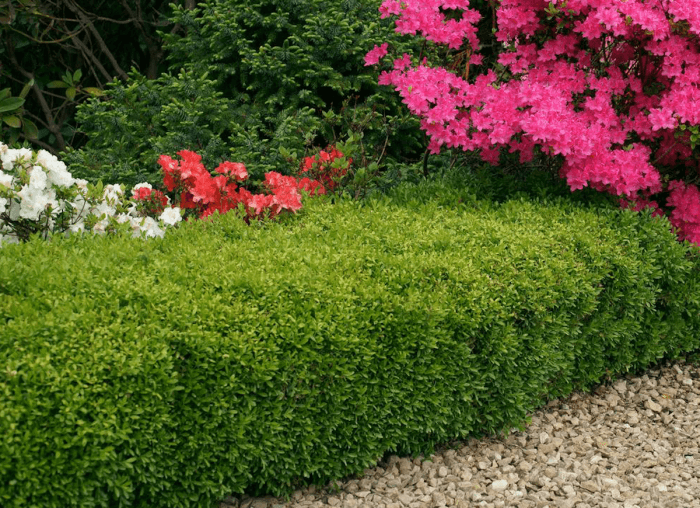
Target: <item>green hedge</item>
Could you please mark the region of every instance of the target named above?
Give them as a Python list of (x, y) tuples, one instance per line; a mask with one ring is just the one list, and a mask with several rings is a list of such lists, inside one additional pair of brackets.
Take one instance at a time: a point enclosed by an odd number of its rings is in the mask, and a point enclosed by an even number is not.
[(125, 237), (57, 239), (4, 247), (0, 257), (0, 499), (2, 507), (207, 507), (231, 493), (264, 491), (279, 494), (302, 482), (323, 482), (361, 471), (387, 452), (418, 453), (446, 440), (522, 426), (527, 413), (551, 398), (591, 385), (606, 378), (699, 347), (700, 315), (698, 251), (676, 242), (665, 221), (627, 212), (590, 209), (561, 201), (545, 203), (509, 201), (500, 206), (454, 198), (462, 192), (435, 185), (421, 189), (422, 195), (436, 193), (439, 199), (422, 202), (412, 190), (398, 189), (392, 197), (363, 203), (310, 201), (300, 215), (282, 224), (248, 227), (233, 215), (186, 225), (160, 239), (144, 241)]

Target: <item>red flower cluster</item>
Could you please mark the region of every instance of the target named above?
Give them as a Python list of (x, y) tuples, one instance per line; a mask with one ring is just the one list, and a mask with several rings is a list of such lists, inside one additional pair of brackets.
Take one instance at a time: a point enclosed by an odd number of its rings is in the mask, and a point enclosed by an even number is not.
[(248, 217), (261, 217), (267, 213), (271, 218), (286, 210), (295, 212), (302, 207), (299, 189), (316, 189), (323, 186), (317, 181), (299, 182), (293, 177), (287, 177), (275, 172), (266, 173), (265, 184), (272, 194), (253, 194), (246, 189), (238, 187), (238, 183), (248, 179), (248, 174), (243, 163), (222, 162), (215, 171), (218, 175), (213, 177), (205, 168), (201, 162), (201, 156), (192, 151), (184, 150), (177, 153), (183, 160), (177, 161), (166, 155), (160, 155), (158, 162), (164, 171), (164, 184), (168, 191), (178, 194), (181, 208), (194, 210), (200, 218), (206, 217), (217, 211), (221, 214), (238, 207), (239, 203), (243, 203), (248, 213)]
[(155, 216), (160, 215), (168, 204), (168, 199), (163, 192), (153, 189), (149, 186), (137, 186), (132, 190), (133, 198), (136, 202), (139, 210), (149, 216)]
[(343, 153), (339, 151), (333, 146), (329, 146), (326, 151), (321, 150), (317, 156), (309, 157), (305, 158), (301, 166), (299, 174), (308, 173), (314, 180), (304, 177), (299, 183), (301, 188), (308, 190), (313, 196), (315, 191), (319, 194), (326, 194), (326, 189), (333, 191), (349, 169), (352, 159), (348, 158), (344, 167), (340, 168), (336, 168), (332, 167), (334, 161), (338, 158), (343, 158)]

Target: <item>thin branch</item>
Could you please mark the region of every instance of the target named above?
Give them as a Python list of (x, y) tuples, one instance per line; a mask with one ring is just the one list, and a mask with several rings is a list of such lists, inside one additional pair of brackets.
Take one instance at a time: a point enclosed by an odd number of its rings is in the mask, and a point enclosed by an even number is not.
[(78, 6), (73, 3), (73, 0), (63, 0), (63, 3), (73, 12), (77, 15), (80, 21), (80, 24), (86, 26), (94, 36), (100, 48), (112, 65), (117, 73), (124, 81), (128, 81), (128, 75), (123, 71), (110, 51), (99, 33), (93, 24), (78, 7)]
[[(56, 137), (59, 151), (65, 150), (66, 146), (65, 141), (61, 132), (60, 126), (56, 124), (50, 108), (42, 92), (36, 83), (31, 87), (38, 100), (46, 119), (49, 131)], [(34, 75), (23, 68), (19, 63), (14, 52), (14, 48), (11, 44), (7, 44), (8, 55), (13, 66), (24, 76), (30, 80), (34, 79)]]
[(124, 8), (131, 17), (134, 23), (146, 40), (148, 44), (148, 42), (153, 41), (153, 38), (148, 35), (143, 26), (142, 21), (140, 18), (140, 11), (138, 14), (134, 12), (128, 4), (126, 0), (120, 0), (120, 2)]
[(48, 129), (48, 126), (46, 122), (40, 117), (34, 114), (27, 110), (24, 110), (23, 116), (29, 117), (33, 120), (35, 124), (41, 124), (42, 127)]
[(136, 13), (131, 9), (126, 0), (120, 0), (120, 2), (129, 15), (134, 18), (136, 26), (143, 36), (149, 51), (149, 63), (147, 73), (147, 78), (156, 80), (158, 64), (162, 58), (163, 52), (159, 39), (151, 37), (146, 31), (142, 23), (141, 15), (140, 2), (138, 4)]
[(65, 37), (61, 39), (48, 41), (44, 41), (36, 39), (29, 35), (21, 31), (14, 28), (10, 25), (6, 25), (9, 29), (25, 37), (33, 42), (40, 44), (55, 44), (64, 42), (74, 37), (84, 30), (84, 27), (81, 28), (72, 33), (70, 33)]
[(100, 72), (107, 81), (112, 81), (113, 78), (104, 67), (96, 56), (79, 38), (75, 38), (72, 42), (81, 52), (87, 61), (92, 60), (95, 66)]
[(38, 139), (36, 139), (28, 138), (23, 132), (19, 132), (21, 133), (19, 134), (21, 138), (39, 146), (40, 146), (51, 153), (55, 154), (56, 156), (55, 150), (56, 149), (47, 143)]

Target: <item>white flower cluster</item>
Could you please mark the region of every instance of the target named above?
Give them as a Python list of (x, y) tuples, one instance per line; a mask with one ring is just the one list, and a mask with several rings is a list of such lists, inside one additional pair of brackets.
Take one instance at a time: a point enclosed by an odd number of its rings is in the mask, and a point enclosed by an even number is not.
[[(157, 219), (140, 215), (134, 201), (128, 202), (120, 185), (106, 185), (100, 194), (98, 187), (88, 185), (86, 180), (74, 179), (64, 163), (45, 150), (39, 150), (35, 155), (30, 149), (11, 149), (0, 141), (0, 159), (2, 166), (0, 173), (0, 247), (6, 243), (17, 243), (31, 234), (39, 232), (43, 234), (62, 232), (66, 234), (82, 232), (90, 230), (94, 233), (104, 233), (113, 229), (114, 224), (129, 223), (134, 236), (163, 237), (165, 227), (173, 226), (181, 220), (180, 208), (168, 205)], [(143, 187), (151, 188), (150, 184), (138, 184), (134, 190)]]

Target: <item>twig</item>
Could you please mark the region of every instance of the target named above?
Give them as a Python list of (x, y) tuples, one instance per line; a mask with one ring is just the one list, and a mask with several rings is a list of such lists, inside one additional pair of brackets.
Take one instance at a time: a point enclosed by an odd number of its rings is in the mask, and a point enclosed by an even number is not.
[(112, 81), (113, 78), (104, 67), (99, 60), (95, 55), (80, 39), (76, 37), (72, 41), (76, 48), (80, 50), (86, 58), (86, 60), (91, 60), (97, 68), (102, 74), (106, 81)]
[(78, 7), (78, 6), (74, 4), (73, 0), (63, 0), (63, 3), (73, 12), (78, 16), (80, 24), (85, 27), (91, 32), (102, 52), (103, 52), (114, 68), (118, 76), (125, 81), (128, 81), (128, 76), (121, 68), (94, 25)]
[[(66, 146), (60, 127), (55, 123), (53, 115), (49, 106), (42, 92), (36, 83), (33, 84), (32, 89), (38, 100), (47, 122), (47, 126), (49, 130), (56, 138), (59, 152), (65, 150)], [(34, 75), (23, 68), (17, 60), (12, 44), (7, 44), (8, 55), (13, 66), (24, 76), (30, 80), (34, 79)], [(55, 153), (53, 149), (50, 152)]]

